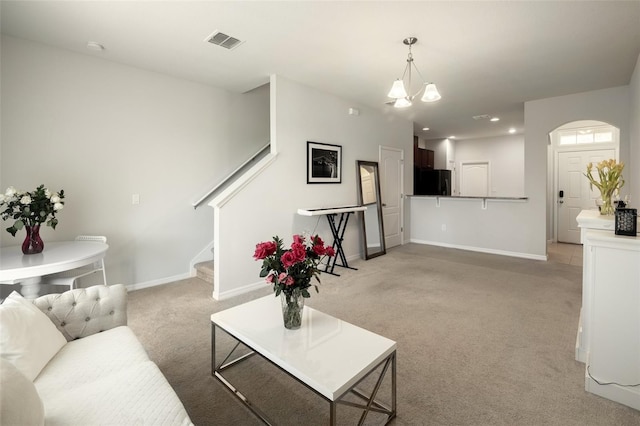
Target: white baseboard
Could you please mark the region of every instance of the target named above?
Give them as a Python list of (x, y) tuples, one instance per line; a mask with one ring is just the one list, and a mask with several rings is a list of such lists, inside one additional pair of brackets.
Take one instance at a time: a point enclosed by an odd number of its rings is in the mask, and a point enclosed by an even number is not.
[[(217, 286), (214, 286), (214, 290), (212, 296), (214, 300), (220, 301), (261, 289), (268, 285), (263, 279), (257, 282), (248, 284), (247, 285), (222, 292), (219, 292)], [(354, 260), (363, 259), (359, 253), (354, 255), (348, 256), (346, 258), (348, 263)], [(338, 273), (341, 268), (340, 265), (336, 265), (334, 272)], [(324, 268), (327, 264), (323, 263), (320, 268)]]
[(410, 242), (418, 244), (432, 245), (437, 246), (458, 249), (477, 252), (507, 256), (535, 260), (541, 260), (546, 261), (548, 260), (547, 255), (538, 255), (527, 253), (516, 252), (492, 249), (482, 247), (478, 247), (446, 243), (434, 241), (419, 240), (415, 239), (410, 239)]
[(232, 289), (224, 292), (219, 292), (217, 286), (214, 286), (214, 290), (212, 296), (214, 300), (222, 301), (230, 298), (251, 292), (263, 288), (268, 285), (263, 279), (258, 282), (249, 284), (241, 287)]
[[(266, 285), (263, 279), (258, 282), (249, 284), (220, 293), (216, 291), (217, 287), (214, 286), (213, 298), (216, 300), (224, 300), (260, 289)], [(126, 286), (129, 291), (133, 291), (165, 284), (172, 282), (190, 278), (195, 276), (195, 272), (191, 273), (187, 273), (134, 284), (127, 284)], [(190, 266), (190, 271), (195, 271), (193, 265), (202, 261), (212, 260), (206, 257), (207, 252), (211, 253), (212, 244), (204, 249), (192, 260), (192, 264)], [(347, 262), (353, 261), (361, 258), (362, 257), (358, 254), (347, 257)], [(336, 271), (338, 271), (339, 265), (337, 265)]]
[(593, 380), (589, 375), (587, 371), (585, 371), (585, 390), (589, 392), (610, 400), (614, 401), (632, 408), (636, 410), (640, 410), (640, 389), (630, 387), (626, 387), (615, 384), (600, 385)]
[(171, 282), (187, 279), (192, 277), (188, 272), (183, 274), (177, 275), (139, 283), (131, 284), (125, 284), (127, 290), (132, 291), (156, 286), (170, 283)]

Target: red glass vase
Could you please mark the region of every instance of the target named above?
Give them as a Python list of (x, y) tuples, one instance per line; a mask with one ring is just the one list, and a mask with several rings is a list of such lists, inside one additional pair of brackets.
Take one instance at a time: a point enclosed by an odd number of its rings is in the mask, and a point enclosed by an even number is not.
[(35, 225), (33, 226), (25, 226), (26, 232), (26, 237), (22, 245), (22, 251), (24, 255), (30, 254), (34, 254), (41, 253), (44, 248), (44, 244), (39, 234), (40, 229), (40, 225)]

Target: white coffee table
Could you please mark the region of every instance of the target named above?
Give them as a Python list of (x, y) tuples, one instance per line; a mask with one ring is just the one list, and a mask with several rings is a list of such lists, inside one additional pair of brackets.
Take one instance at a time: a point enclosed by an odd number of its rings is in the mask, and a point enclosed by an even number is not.
[[(280, 299), (270, 295), (212, 315), (212, 375), (218, 379), (251, 410), (267, 424), (273, 424), (263, 412), (247, 400), (222, 374), (224, 370), (257, 353), (303, 384), (330, 403), (330, 424), (335, 425), (337, 421), (336, 405), (341, 404), (361, 409), (362, 413), (359, 424), (363, 423), (368, 413), (372, 411), (385, 414), (389, 423), (396, 415), (396, 342), (306, 306), (303, 313), (302, 327), (297, 330), (286, 330), (283, 324)], [(217, 327), (236, 339), (237, 343), (221, 363), (216, 363), (216, 331)], [(375, 399), (389, 368), (391, 369), (391, 385), (390, 407)], [(355, 387), (375, 370), (381, 370), (374, 388), (369, 397)], [(229, 361), (234, 352), (242, 344), (252, 351)], [(342, 400), (348, 394), (354, 394), (364, 400), (362, 404)]]

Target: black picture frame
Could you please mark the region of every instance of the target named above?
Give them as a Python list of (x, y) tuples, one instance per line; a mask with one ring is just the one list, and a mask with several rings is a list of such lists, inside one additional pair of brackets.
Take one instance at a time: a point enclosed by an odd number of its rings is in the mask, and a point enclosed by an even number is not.
[(340, 184), (342, 179), (342, 147), (337, 145), (307, 141), (307, 184)]

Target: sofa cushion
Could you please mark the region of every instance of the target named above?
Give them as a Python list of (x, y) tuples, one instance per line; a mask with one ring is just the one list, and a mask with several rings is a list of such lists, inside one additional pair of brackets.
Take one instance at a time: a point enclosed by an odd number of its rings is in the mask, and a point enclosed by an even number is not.
[(49, 294), (37, 298), (33, 302), (40, 310), (44, 312), (65, 337), (69, 341), (84, 337), (113, 328), (127, 324), (127, 289), (122, 283), (109, 286), (99, 285), (86, 288), (73, 289), (60, 294)]
[(1, 385), (0, 394), (0, 424), (5, 425), (19, 425), (23, 426), (40, 425), (44, 425), (44, 411), (43, 404), (32, 382), (10, 362), (0, 357), (0, 381)]
[[(181, 402), (157, 366), (150, 360), (94, 381), (70, 388), (60, 387), (57, 393), (46, 398), (43, 395), (47, 426), (66, 425), (165, 425), (191, 425), (191, 422)], [(79, 403), (79, 401), (93, 401), (89, 403)]]
[(62, 389), (69, 389), (107, 377), (126, 369), (149, 360), (147, 353), (131, 329), (125, 325), (116, 328), (76, 340), (67, 343), (42, 371), (34, 383), (44, 402), (55, 396)]
[(43, 368), (67, 342), (65, 338), (45, 314), (40, 311), (32, 302), (24, 298), (18, 293), (13, 291), (0, 306), (0, 356), (10, 362), (30, 380), (34, 380)]

